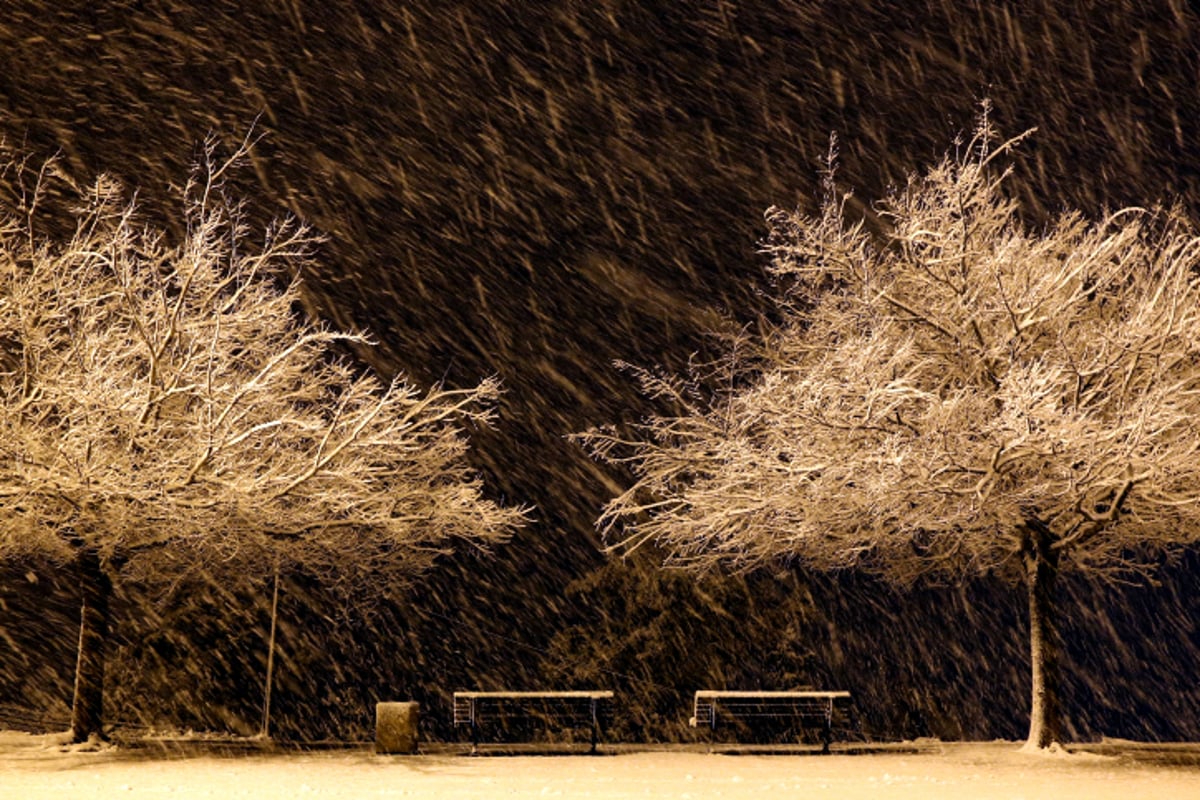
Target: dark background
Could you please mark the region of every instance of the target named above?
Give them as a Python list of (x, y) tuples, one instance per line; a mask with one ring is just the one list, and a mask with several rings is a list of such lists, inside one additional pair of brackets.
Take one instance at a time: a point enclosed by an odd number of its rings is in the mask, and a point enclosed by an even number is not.
[[(750, 321), (767, 307), (757, 246), (767, 206), (811, 207), (832, 131), (840, 138), (840, 183), (854, 188), (856, 213), (969, 133), (984, 97), (1004, 134), (1040, 129), (1019, 151), (1014, 185), (1032, 222), (1070, 206), (1086, 211), (1179, 199), (1194, 217), (1200, 207), (1196, 139), (1200, 118), (1200, 16), (1185, 2), (895, 2), (792, 0), (566, 0), (557, 3), (262, 0), (258, 2), (0, 2), (0, 131), (9, 144), (41, 157), (56, 152), (79, 180), (109, 171), (137, 190), (148, 212), (177, 227), (177, 190), (206, 134), (233, 145), (253, 127), (265, 135), (236, 183), (260, 221), (292, 212), (328, 236), (320, 270), (307, 276), (310, 309), (342, 325), (369, 328), (381, 345), (362, 356), (381, 372), (464, 386), (496, 373), (508, 388), (497, 428), (473, 433), (473, 458), (496, 498), (535, 505), (536, 521), (493, 555), (459, 554), (414, 588), (386, 587), (350, 602), (297, 575), (285, 580), (273, 730), (292, 739), (370, 738), (375, 700), (421, 699), (430, 736), (447, 736), (450, 690), (611, 686), (622, 693), (615, 721), (620, 736), (683, 737), (691, 690), (810, 684), (852, 689), (868, 736), (1023, 737), (1027, 716), (1025, 624), (1020, 591), (988, 580), (902, 593), (863, 577), (807, 575), (790, 569), (700, 579), (656, 570), (654, 559), (606, 560), (591, 526), (598, 509), (625, 478), (601, 470), (564, 436), (598, 423), (635, 419), (646, 410), (612, 360), (677, 368), (712, 345), (704, 332)], [(167, 594), (125, 586), (110, 673), (110, 716), (126, 723), (253, 732), (259, 723), (269, 584), (194, 579)], [(1198, 738), (1195, 558), (1163, 569), (1158, 587), (1066, 586), (1069, 709), (1077, 737)], [(13, 720), (50, 725), (65, 718), (73, 660), (75, 600), (70, 582), (47, 563), (6, 564), (0, 583), (0, 702)]]

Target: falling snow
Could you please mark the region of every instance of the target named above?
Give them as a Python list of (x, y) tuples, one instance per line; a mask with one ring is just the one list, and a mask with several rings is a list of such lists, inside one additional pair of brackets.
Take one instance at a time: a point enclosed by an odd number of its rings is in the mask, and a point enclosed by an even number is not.
[[(810, 575), (785, 563), (751, 574), (687, 577), (659, 570), (657, 557), (606, 559), (593, 529), (600, 508), (630, 477), (595, 464), (567, 436), (613, 419), (632, 423), (651, 411), (613, 360), (678, 370), (715, 352), (710, 332), (739, 330), (768, 313), (760, 242), (767, 207), (814, 209), (831, 131), (840, 138), (840, 180), (874, 199), (938, 156), (990, 97), (1001, 131), (1040, 130), (1014, 163), (1013, 191), (1032, 224), (1073, 206), (1085, 212), (1177, 201), (1194, 220), (1200, 211), (1195, 149), (1200, 121), (1200, 16), (1178, 0), (978, 4), (795, 0), (569, 0), (555, 4), (443, 2), (193, 4), (179, 0), (124, 0), (78, 10), (42, 0), (14, 0), (0, 18), (0, 136), (35, 159), (59, 152), (64, 170), (84, 185), (105, 172), (137, 191), (147, 216), (179, 236), (178, 189), (207, 134), (235, 147), (252, 127), (264, 136), (231, 184), (255, 224), (294, 213), (326, 237), (300, 305), (342, 329), (367, 329), (379, 345), (354, 352), (387, 379), (402, 372), (422, 386), (468, 387), (495, 376), (504, 387), (495, 428), (470, 430), (470, 458), (494, 501), (534, 507), (533, 522), (507, 545), (443, 557), (421, 583), (343, 593), (300, 571), (281, 582), (271, 730), (283, 741), (369, 742), (377, 700), (418, 699), (426, 741), (454, 741), (449, 696), (454, 689), (613, 687), (615, 740), (689, 742), (688, 703), (695, 689), (816, 685), (853, 691), (857, 718), (838, 733), (849, 741), (1017, 739), (1028, 724), (1024, 610), (993, 575), (959, 586), (921, 585), (904, 592), (859, 574)], [(10, 737), (1, 764), (30, 790), (177, 791), (281, 785), (308, 791), (432, 792), (437, 779), (482, 796), (489, 786), (538, 795), (584, 788), (595, 796), (713, 796), (791, 788), (895, 795), (943, 779), (950, 795), (1009, 796), (1027, 784), (1065, 795), (1076, 781), (1095, 797), (1118, 796), (1137, 782), (1197, 793), (1179, 769), (1128, 758), (1031, 762), (988, 750), (850, 760), (710, 758), (707, 754), (631, 754), (597, 761), (422, 758), (409, 764), (344, 753), (228, 761), (194, 757), (171, 765), (119, 753), (62, 753)], [(117, 588), (106, 714), (128, 736), (161, 729), (251, 735), (261, 727), (273, 604), (268, 568), (219, 578), (197, 572)], [(1200, 559), (1191, 552), (1136, 586), (1062, 583), (1070, 739), (1200, 740), (1196, 582)], [(78, 586), (52, 559), (25, 557), (0, 564), (0, 728), (62, 730), (68, 718), (78, 625)], [(855, 196), (845, 208), (875, 232), (882, 221)]]

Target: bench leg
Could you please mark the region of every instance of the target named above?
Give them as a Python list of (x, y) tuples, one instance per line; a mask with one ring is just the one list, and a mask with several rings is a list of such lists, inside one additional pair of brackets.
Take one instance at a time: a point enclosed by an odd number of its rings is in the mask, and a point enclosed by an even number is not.
[(599, 717), (596, 699), (592, 699), (590, 704), (591, 720), (591, 741), (590, 754), (596, 754), (599, 738)]

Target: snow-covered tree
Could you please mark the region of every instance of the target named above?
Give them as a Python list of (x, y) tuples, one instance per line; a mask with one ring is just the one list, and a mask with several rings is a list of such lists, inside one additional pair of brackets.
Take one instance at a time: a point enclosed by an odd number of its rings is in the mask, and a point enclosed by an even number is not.
[(468, 443), (462, 425), (490, 422), (500, 386), (491, 378), (472, 388), (420, 390), (402, 377), (384, 382), (346, 356), (350, 348), (371, 344), (365, 336), (332, 329), (303, 315), (298, 276), (313, 256), (314, 236), (300, 224), (280, 224), (253, 243), (238, 208), (224, 192), (226, 170), (245, 153), (245, 143), (231, 160), (216, 160), (211, 142), (184, 193), (185, 221), (179, 242), (140, 220), (137, 206), (108, 178), (79, 191), (50, 164), (39, 170), (11, 156), (4, 164), (0, 214), (0, 553), (36, 552), (54, 557), (77, 576), (83, 600), (71, 730), (77, 742), (102, 732), (102, 694), (110, 583), (120, 571), (179, 561), (296, 566), (358, 580), (389, 571), (418, 571), (456, 539), (482, 547), (501, 539), (523, 520), (524, 511), (487, 500), (464, 458)]
[(769, 211), (769, 272), (778, 285), (778, 314), (762, 335), (741, 335), (719, 367), (678, 377), (636, 370), (643, 390), (674, 408), (627, 431), (603, 427), (579, 437), (599, 458), (630, 468), (636, 483), (606, 506), (598, 524), (623, 547), (655, 540), (678, 565), (701, 567), (721, 562), (744, 566), (770, 559), (789, 559), (826, 569), (875, 568), (905, 583), (935, 572), (1008, 574), (1028, 591), (1032, 673), (1030, 748), (1061, 740), (1054, 592), (1056, 577), (1068, 568), (1098, 579), (1138, 573), (1200, 536), (1200, 240), (1179, 213), (1168, 209), (1122, 209), (1094, 222), (1066, 212), (1046, 227), (1031, 229), (1003, 190), (1007, 172), (995, 165), (1017, 142), (996, 147), (985, 118), (974, 139), (878, 206), (888, 232), (883, 242), (845, 219), (830, 179), (820, 215)]

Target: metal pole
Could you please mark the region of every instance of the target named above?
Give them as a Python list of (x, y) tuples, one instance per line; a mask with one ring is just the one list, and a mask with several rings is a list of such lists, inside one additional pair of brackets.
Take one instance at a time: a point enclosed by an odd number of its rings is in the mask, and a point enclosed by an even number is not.
[(277, 612), (279, 592), (279, 568), (277, 560), (275, 570), (271, 609), (271, 622), (268, 646), (268, 652), (264, 698), (263, 716), (260, 733), (261, 738), (269, 738), (271, 696), (272, 692), (274, 657), (277, 623)]

